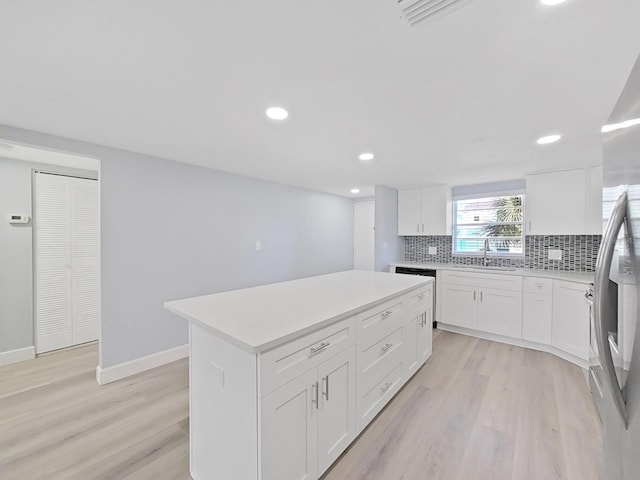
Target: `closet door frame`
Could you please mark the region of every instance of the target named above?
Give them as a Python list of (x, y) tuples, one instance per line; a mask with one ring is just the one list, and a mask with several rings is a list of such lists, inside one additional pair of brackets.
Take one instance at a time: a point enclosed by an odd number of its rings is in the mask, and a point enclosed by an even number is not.
[[(38, 221), (36, 208), (37, 182), (36, 175), (49, 175), (96, 182), (96, 190), (97, 199), (96, 212), (97, 257), (95, 262), (97, 271), (96, 286), (97, 339), (99, 343), (102, 335), (101, 329), (102, 325), (101, 318), (101, 193), (101, 185), (99, 171), (80, 170), (76, 172), (71, 169), (64, 168), (59, 170), (55, 168), (47, 169), (33, 168), (31, 176), (32, 204), (33, 218), (32, 229), (33, 299), (33, 325), (34, 345), (37, 353), (43, 353), (57, 348), (38, 348), (38, 294), (37, 277), (38, 271), (37, 267), (38, 242), (36, 230)], [(73, 286), (73, 274), (69, 267), (69, 315), (73, 318), (74, 311)], [(71, 346), (95, 340), (95, 338), (88, 339), (77, 335), (72, 322), (71, 327)], [(69, 250), (69, 261), (73, 263), (72, 236), (71, 229), (68, 236)], [(70, 211), (69, 222), (70, 228), (73, 221), (73, 216)], [(72, 200), (69, 199), (69, 208), (72, 209)]]

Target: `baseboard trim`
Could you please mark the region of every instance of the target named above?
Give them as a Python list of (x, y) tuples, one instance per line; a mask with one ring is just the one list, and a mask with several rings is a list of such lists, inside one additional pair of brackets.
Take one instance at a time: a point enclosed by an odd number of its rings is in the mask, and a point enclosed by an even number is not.
[(512, 345), (531, 349), (546, 352), (554, 355), (578, 366), (584, 369), (588, 369), (589, 365), (587, 361), (552, 346), (537, 343), (521, 339), (517, 339), (461, 327), (451, 325), (438, 322), (438, 329), (466, 335)]
[(179, 346), (169, 349), (109, 367), (106, 368), (96, 367), (96, 377), (98, 384), (103, 385), (161, 366), (189, 356), (189, 344)]
[(34, 359), (35, 357), (35, 346), (23, 347), (25, 348), (16, 349), (4, 352), (0, 352), (0, 366), (2, 366), (20, 362), (22, 361)]

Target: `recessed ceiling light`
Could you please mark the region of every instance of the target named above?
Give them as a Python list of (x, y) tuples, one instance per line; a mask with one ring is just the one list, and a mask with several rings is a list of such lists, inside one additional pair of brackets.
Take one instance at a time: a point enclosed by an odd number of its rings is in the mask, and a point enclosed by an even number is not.
[(358, 188), (354, 188), (349, 191), (353, 194), (357, 194), (361, 192), (360, 191)]
[(283, 120), (287, 118), (288, 117), (288, 113), (286, 109), (279, 107), (271, 107), (266, 110), (266, 115), (270, 118), (274, 120)]
[(373, 159), (374, 158), (374, 154), (372, 153), (362, 153), (359, 155), (359, 159), (363, 161), (368, 161)]
[(632, 119), (617, 123), (605, 125), (601, 128), (602, 133), (606, 133), (611, 132), (616, 130), (629, 128), (636, 125), (640, 125), (640, 118), (635, 118), (637, 119)]
[(561, 135), (557, 134), (552, 134), (554, 135), (550, 135), (539, 138), (536, 143), (540, 145), (542, 145), (551, 144), (559, 141), (562, 137)]
[(567, 0), (540, 0), (540, 1), (543, 5), (550, 6), (554, 6), (565, 2)]

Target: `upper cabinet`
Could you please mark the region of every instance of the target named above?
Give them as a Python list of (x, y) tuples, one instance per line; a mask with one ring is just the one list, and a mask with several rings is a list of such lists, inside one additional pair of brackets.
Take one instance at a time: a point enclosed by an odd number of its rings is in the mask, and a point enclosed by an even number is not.
[(603, 167), (600, 165), (589, 168), (587, 171), (586, 223), (586, 234), (594, 234), (601, 235), (603, 230), (603, 212), (602, 205), (603, 173)]
[(425, 188), (399, 191), (398, 198), (398, 235), (403, 236), (432, 235), (451, 235), (451, 201), (450, 188), (446, 187)]
[(602, 226), (601, 214), (602, 166), (571, 170), (526, 176), (526, 221), (527, 235), (570, 235), (601, 234)]

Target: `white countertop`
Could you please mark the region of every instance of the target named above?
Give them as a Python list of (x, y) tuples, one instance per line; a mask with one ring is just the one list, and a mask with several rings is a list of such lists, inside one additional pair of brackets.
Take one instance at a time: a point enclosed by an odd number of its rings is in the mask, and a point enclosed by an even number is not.
[(497, 269), (478, 267), (473, 267), (459, 266), (459, 264), (447, 263), (431, 263), (409, 262), (397, 262), (389, 265), (396, 266), (440, 270), (462, 271), (477, 272), (491, 274), (516, 275), (526, 277), (546, 278), (577, 282), (586, 284), (594, 282), (595, 272), (579, 272), (548, 270), (542, 270), (522, 268), (510, 269)]
[(391, 298), (432, 282), (433, 278), (353, 270), (262, 286), (166, 302), (164, 306), (168, 310), (224, 338), (245, 350), (255, 353), (267, 350), (359, 312)]

